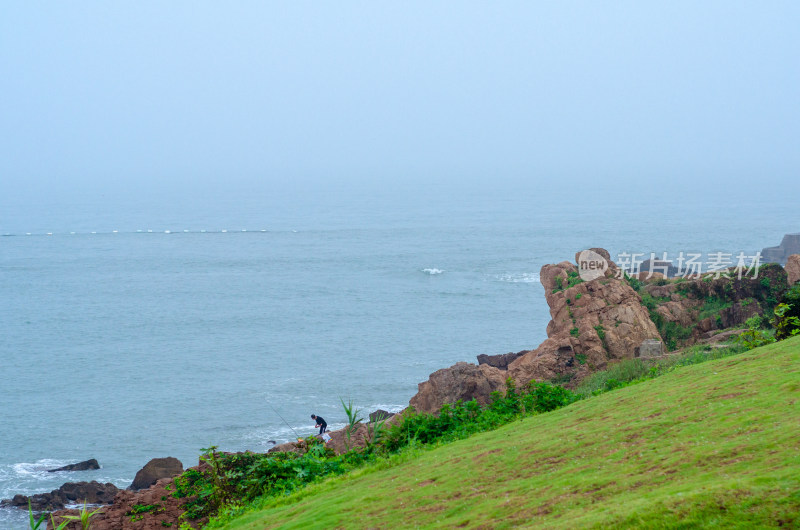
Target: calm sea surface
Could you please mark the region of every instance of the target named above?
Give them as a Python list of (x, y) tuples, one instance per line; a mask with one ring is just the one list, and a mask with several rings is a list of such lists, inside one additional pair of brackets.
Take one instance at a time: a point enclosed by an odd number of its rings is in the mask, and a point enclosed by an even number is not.
[[(633, 190), (575, 192), (566, 186), (562, 193), (540, 193), (535, 189), (474, 190), (429, 188), (365, 192), (225, 193), (173, 198), (87, 200), (0, 202), (0, 498), (47, 491), (73, 480), (108, 480), (124, 488), (151, 457), (172, 456), (194, 466), (200, 449), (215, 444), (225, 450), (267, 450), (269, 440), (284, 441), (295, 436), (270, 407), (276, 408), (300, 436), (312, 433), (311, 412), (324, 416), (335, 429), (345, 420), (339, 398), (351, 399), (365, 410), (403, 408), (429, 373), (483, 353), (502, 353), (535, 347), (543, 340), (549, 315), (537, 274), (543, 264), (570, 259), (583, 247), (600, 246), (619, 252), (681, 251), (749, 253), (778, 243), (785, 232), (800, 232), (800, 217), (792, 204), (756, 204), (745, 190), (686, 199), (682, 193), (637, 195)], [(101, 471), (50, 475), (45, 469), (97, 457)], [(0, 528), (25, 528), (21, 514), (0, 509)]]

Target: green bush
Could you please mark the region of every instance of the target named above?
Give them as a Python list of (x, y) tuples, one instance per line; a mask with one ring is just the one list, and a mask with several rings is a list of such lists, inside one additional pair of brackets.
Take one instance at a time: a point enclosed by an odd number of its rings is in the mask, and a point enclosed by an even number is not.
[(781, 303), (776, 306), (774, 310), (774, 316), (770, 322), (775, 330), (775, 340), (782, 340), (800, 334), (800, 318), (791, 315), (791, 306)]
[(385, 435), (381, 444), (386, 451), (395, 452), (410, 444), (431, 444), (460, 439), (475, 433), (490, 430), (522, 416), (550, 411), (574, 402), (577, 398), (571, 391), (549, 383), (532, 381), (522, 392), (518, 391), (513, 381), (509, 378), (506, 383), (506, 393), (494, 392), (491, 397), (491, 402), (483, 407), (474, 399), (465, 403), (459, 401), (453, 404), (444, 404), (438, 415), (407, 413), (402, 421), (392, 426)]
[(787, 317), (792, 317), (792, 316), (800, 318), (800, 282), (795, 284), (782, 295), (780, 299), (780, 303), (786, 304), (791, 307), (786, 313)]
[(578, 272), (574, 271), (570, 271), (567, 276), (568, 288), (574, 286), (583, 282), (583, 280), (580, 276)]

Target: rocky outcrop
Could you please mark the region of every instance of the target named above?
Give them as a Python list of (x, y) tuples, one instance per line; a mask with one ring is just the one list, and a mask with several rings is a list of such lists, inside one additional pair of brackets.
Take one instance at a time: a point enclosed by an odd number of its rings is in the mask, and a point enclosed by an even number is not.
[(107, 504), (112, 502), (116, 494), (120, 491), (117, 487), (110, 483), (103, 484), (96, 481), (87, 482), (67, 483), (59, 488), (48, 493), (35, 494), (29, 497), (24, 495), (17, 495), (10, 499), (0, 501), (0, 507), (14, 507), (27, 509), (29, 500), (33, 511), (37, 512), (57, 510), (62, 509), (68, 504), (86, 503), (91, 504)]
[(727, 328), (740, 327), (752, 316), (771, 312), (771, 308), (787, 289), (787, 272), (778, 264), (765, 264), (759, 268), (757, 277), (744, 275), (740, 278), (735, 270), (726, 271), (724, 276), (717, 278), (709, 276), (677, 282), (661, 283), (646, 283), (640, 291), (649, 297), (654, 319), (658, 321), (661, 329), (665, 330), (668, 324), (682, 328), (682, 337), (678, 340), (665, 337), (671, 347), (687, 346), (702, 341), (705, 336)]
[(769, 262), (778, 263), (782, 265), (786, 264), (790, 255), (795, 254), (800, 254), (800, 233), (795, 233), (793, 234), (787, 234), (784, 236), (780, 245), (776, 247), (768, 247), (763, 249), (761, 254), (763, 263)]
[[(547, 327), (548, 338), (534, 350), (496, 356), (479, 356), (479, 366), (463, 362), (431, 374), (429, 380), (419, 384), (419, 390), (409, 403), (419, 412), (436, 413), (443, 404), (474, 399), (485, 404), (493, 391), (504, 391), (506, 378), (511, 377), (519, 387), (533, 381), (553, 380), (573, 386), (592, 371), (605, 368), (610, 361), (634, 357), (636, 350), (645, 339), (661, 339), (657, 328), (650, 318), (647, 309), (642, 306), (640, 297), (627, 282), (616, 277), (619, 271), (604, 248), (592, 248), (590, 253), (576, 253), (575, 264), (566, 261), (541, 267), (540, 278), (551, 313), (551, 320)], [(582, 267), (587, 255), (605, 262), (599, 270), (595, 267), (586, 267), (593, 278), (588, 281), (581, 279), (577, 263)]]
[(787, 259), (786, 263), (785, 268), (787, 275), (787, 280), (789, 287), (800, 281), (800, 254), (791, 254)]
[[(200, 527), (207, 519), (189, 521), (179, 518), (185, 511), (184, 504), (190, 499), (179, 499), (172, 496), (175, 490), (172, 484), (174, 479), (161, 479), (149, 488), (140, 491), (120, 490), (113, 499), (113, 504), (102, 507), (100, 511), (91, 518), (91, 530), (162, 530), (166, 528), (177, 528), (185, 523), (194, 528)], [(60, 524), (64, 520), (62, 516), (77, 515), (77, 510), (60, 510), (53, 514), (56, 524)], [(66, 530), (80, 530), (80, 523), (76, 521), (66, 525)]]
[(134, 491), (148, 488), (160, 479), (174, 477), (183, 473), (183, 465), (179, 460), (173, 457), (167, 457), (165, 458), (156, 458), (151, 460), (140, 470), (136, 474), (133, 482), (128, 489)]
[(417, 412), (433, 413), (438, 411), (443, 403), (453, 403), (459, 400), (468, 401), (474, 398), (483, 404), (488, 403), (491, 392), (505, 389), (506, 372), (488, 365), (477, 365), (464, 362), (460, 362), (450, 367), (439, 370), (430, 375), (429, 380), (418, 384), (418, 393), (410, 399), (410, 404)]
[(528, 353), (529, 349), (515, 353), (511, 352), (510, 353), (493, 355), (481, 354), (477, 356), (478, 364), (481, 365), (486, 365), (503, 370), (507, 370), (509, 365), (518, 358)]
[(616, 278), (617, 269), (605, 249), (590, 249), (609, 261), (609, 268), (604, 275), (590, 281), (581, 281), (576, 265), (566, 261), (555, 265), (545, 265), (539, 273), (552, 318), (547, 327), (548, 338), (535, 350), (514, 361), (508, 369), (518, 384), (526, 384), (532, 380), (559, 380), (575, 384), (592, 371), (604, 369), (610, 361), (634, 357), (636, 349), (645, 339), (661, 339), (658, 331), (641, 302), (641, 298), (626, 281)]
[(63, 472), (74, 471), (95, 470), (100, 469), (99, 462), (95, 459), (92, 459), (74, 464), (70, 464), (59, 468), (48, 470), (48, 472)]

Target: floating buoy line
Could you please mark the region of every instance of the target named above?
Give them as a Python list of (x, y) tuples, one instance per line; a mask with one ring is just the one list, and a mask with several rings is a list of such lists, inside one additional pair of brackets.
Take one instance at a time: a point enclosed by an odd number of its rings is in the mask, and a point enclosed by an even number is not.
[[(134, 234), (154, 234), (169, 235), (192, 234), (249, 234), (268, 233), (267, 229), (253, 230), (248, 229), (230, 230), (226, 229), (210, 230), (205, 229), (199, 230), (192, 230), (186, 229), (176, 230), (166, 229), (162, 230), (146, 229), (138, 229), (134, 231), (121, 231), (116, 229), (109, 231), (94, 231), (80, 232), (76, 231), (60, 232), (30, 232), (16, 233), (6, 232), (0, 233), (1, 237), (30, 236), (63, 236), (97, 235)], [(290, 232), (297, 233), (296, 229)]]

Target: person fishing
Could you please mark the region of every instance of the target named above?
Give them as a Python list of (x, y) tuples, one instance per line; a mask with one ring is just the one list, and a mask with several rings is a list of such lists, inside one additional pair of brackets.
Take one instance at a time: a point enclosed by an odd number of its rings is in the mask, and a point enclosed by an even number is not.
[(326, 430), (327, 426), (327, 422), (322, 417), (311, 414), (311, 419), (317, 420), (316, 421), (316, 425), (314, 426), (320, 428), (319, 434), (322, 435)]

